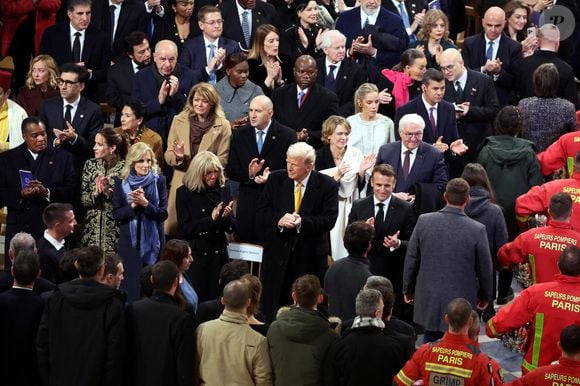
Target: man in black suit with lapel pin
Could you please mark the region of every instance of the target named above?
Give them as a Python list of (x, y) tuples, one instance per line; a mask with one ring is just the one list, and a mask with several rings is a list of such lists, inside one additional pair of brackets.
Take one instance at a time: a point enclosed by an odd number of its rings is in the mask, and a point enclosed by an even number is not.
[(44, 32), (41, 40), (40, 53), (51, 55), (59, 66), (70, 62), (82, 65), (89, 71), (86, 88), (84, 94), (90, 99), (97, 103), (102, 99), (99, 93), (99, 86), (104, 84), (110, 64), (110, 46), (105, 33), (91, 25), (91, 0), (68, 0), (67, 14), (70, 22), (63, 22), (47, 28)]
[(321, 134), (322, 123), (331, 115), (339, 115), (338, 108), (338, 99), (335, 94), (316, 82), (317, 76), (317, 69), (316, 62), (310, 55), (302, 55), (296, 59), (294, 67), (294, 76), (296, 83), (289, 84), (275, 90), (272, 95), (272, 100), (274, 104), (274, 117), (282, 124), (292, 128), (297, 132), (297, 140), (306, 141), (316, 149), (322, 147)]
[(340, 116), (347, 117), (354, 114), (354, 94), (359, 86), (365, 82), (365, 75), (362, 68), (355, 61), (349, 60), (344, 60), (346, 51), (346, 38), (339, 30), (330, 30), (324, 34), (320, 46), (326, 55), (317, 60), (317, 82), (336, 94), (338, 98)]
[(492, 135), (492, 125), (499, 108), (499, 103), (492, 79), (485, 75), (466, 68), (460, 52), (455, 49), (446, 49), (439, 57), (439, 63), (446, 79), (445, 98), (448, 102), (455, 103), (460, 109), (456, 110), (456, 115), (459, 134), (469, 148), (464, 158), (465, 162), (475, 162), (481, 142), (488, 136)]
[(375, 226), (375, 235), (368, 257), (372, 274), (386, 277), (391, 280), (396, 296), (396, 305), (395, 310), (399, 316), (405, 308), (402, 290), (402, 281), (407, 242), (411, 236), (415, 221), (415, 216), (411, 203), (395, 197), (392, 193), (396, 185), (396, 173), (392, 166), (387, 164), (377, 164), (373, 170), (370, 181), (373, 190), (373, 194), (354, 202), (349, 217), (349, 224), (358, 221), (367, 221)]
[(316, 156), (313, 147), (303, 142), (299, 142), (290, 146), (286, 154), (287, 170), (280, 170), (271, 173), (256, 207), (260, 226), (265, 238), (261, 278), (263, 286), (262, 309), (268, 321), (272, 321), (279, 306), (290, 304), (290, 287), (295, 279), (305, 274), (315, 274), (322, 282), (327, 268), (330, 251), (329, 232), (334, 226), (338, 215), (338, 184), (331, 178), (313, 170)]
[(235, 130), (232, 137), (226, 172), (229, 179), (240, 183), (236, 217), (239, 224), (236, 236), (236, 241), (250, 243), (261, 243), (263, 235), (256, 226), (256, 206), (270, 172), (286, 168), (286, 160), (285, 155), (289, 146), (296, 142), (296, 135), (295, 131), (273, 120), (273, 103), (267, 96), (257, 96), (251, 101), (249, 109), (249, 124)]

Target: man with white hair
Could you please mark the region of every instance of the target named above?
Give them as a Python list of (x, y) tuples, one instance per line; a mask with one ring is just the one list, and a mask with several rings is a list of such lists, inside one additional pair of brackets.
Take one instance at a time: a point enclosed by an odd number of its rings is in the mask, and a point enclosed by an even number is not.
[(346, 48), (346, 38), (339, 30), (331, 30), (324, 33), (320, 47), (326, 55), (316, 60), (318, 73), (316, 81), (323, 86), (336, 94), (339, 100), (339, 111), (341, 116), (347, 117), (354, 114), (354, 94), (357, 89), (365, 80), (365, 75), (361, 66), (353, 60), (345, 60)]
[(559, 29), (556, 25), (547, 23), (540, 27), (537, 33), (539, 44), (539, 48), (534, 54), (523, 59), (518, 71), (517, 84), (517, 90), (520, 98), (525, 98), (534, 96), (533, 76), (535, 70), (541, 65), (547, 63), (553, 63), (558, 70), (560, 78), (558, 97), (568, 100), (574, 104), (577, 110), (579, 107), (574, 76), (574, 72), (571, 66), (557, 56), (560, 45), (560, 33)]
[(268, 320), (272, 320), (279, 305), (290, 303), (290, 287), (294, 280), (305, 274), (315, 274), (322, 283), (328, 264), (328, 256), (331, 252), (329, 246), (329, 232), (335, 224), (338, 214), (338, 186), (331, 178), (313, 170), (316, 156), (313, 148), (306, 143), (298, 142), (289, 147), (286, 154), (287, 170), (280, 170), (271, 172), (261, 197), (257, 204), (258, 227), (264, 232), (265, 239), (262, 268), (263, 292), (262, 309)]

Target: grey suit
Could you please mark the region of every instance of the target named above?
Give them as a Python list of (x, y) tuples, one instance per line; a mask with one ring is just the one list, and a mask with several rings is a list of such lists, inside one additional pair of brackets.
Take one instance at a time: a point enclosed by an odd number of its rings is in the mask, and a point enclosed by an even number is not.
[(408, 245), (405, 261), (403, 284), (403, 293), (415, 295), (414, 322), (422, 326), (428, 331), (447, 331), (444, 317), (448, 303), (454, 298), (463, 297), (476, 307), (478, 300), (489, 301), (491, 297), (492, 283), (492, 264), (485, 226), (467, 217), (463, 210), (448, 206), (437, 212), (420, 215)]

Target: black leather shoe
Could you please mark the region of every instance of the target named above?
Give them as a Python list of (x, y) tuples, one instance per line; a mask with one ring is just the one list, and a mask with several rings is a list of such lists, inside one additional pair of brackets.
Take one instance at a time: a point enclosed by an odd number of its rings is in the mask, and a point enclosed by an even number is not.
[(498, 295), (496, 302), (499, 305), (504, 305), (508, 303), (512, 300), (514, 299), (514, 293), (513, 289), (510, 288), (507, 294), (503, 295), (504, 296)]

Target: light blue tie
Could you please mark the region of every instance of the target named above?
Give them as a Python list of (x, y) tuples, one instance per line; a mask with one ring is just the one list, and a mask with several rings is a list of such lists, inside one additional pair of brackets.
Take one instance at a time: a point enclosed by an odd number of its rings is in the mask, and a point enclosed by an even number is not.
[(369, 23), (369, 21), (368, 17), (367, 17), (363, 26), (363, 29), (367, 27), (368, 27)]
[(263, 137), (264, 133), (262, 130), (258, 130), (257, 132), (258, 136), (257, 146), (258, 150), (258, 153), (261, 154), (263, 146)]
[[(399, 5), (400, 14), (403, 21), (403, 22), (405, 29), (409, 29), (410, 27), (410, 22), (408, 14), (406, 10), (404, 2), (400, 2)], [(413, 34), (409, 35), (410, 42), (412, 42), (416, 40), (415, 34), (411, 33)]]
[[(208, 65), (213, 58), (215, 54), (216, 48), (215, 44), (210, 44), (208, 45), (209, 49), (209, 52), (207, 60)], [(216, 84), (217, 80), (216, 69), (215, 69), (210, 72), (209, 77), (209, 83), (212, 84)]]
[(249, 23), (248, 16), (249, 11), (243, 11), (242, 14), (242, 26), (241, 24), (244, 39), (246, 46), (246, 48), (250, 49), (250, 38), (251, 36)]
[(298, 108), (301, 108), (302, 102), (305, 95), (305, 93), (302, 89), (298, 94)]
[(488, 60), (493, 60), (493, 48), (494, 42), (492, 41), (490, 41), (489, 44), (486, 54), (487, 61)]

